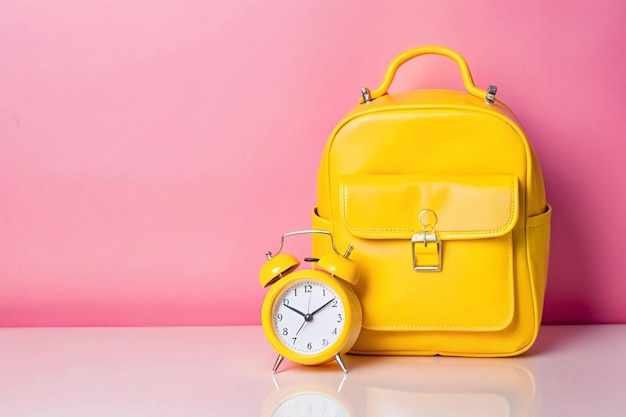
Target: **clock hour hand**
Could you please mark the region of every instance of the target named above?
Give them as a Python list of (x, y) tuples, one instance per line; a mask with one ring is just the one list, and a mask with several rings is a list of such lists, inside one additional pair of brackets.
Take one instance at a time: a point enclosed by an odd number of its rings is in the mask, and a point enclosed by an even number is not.
[(317, 309), (311, 313), (309, 314), (312, 316), (314, 315), (321, 310), (327, 306), (331, 303), (336, 299), (336, 298), (337, 297), (333, 298)]
[(294, 308), (287, 304), (283, 303), (284, 306), (305, 318), (306, 320), (306, 314)]

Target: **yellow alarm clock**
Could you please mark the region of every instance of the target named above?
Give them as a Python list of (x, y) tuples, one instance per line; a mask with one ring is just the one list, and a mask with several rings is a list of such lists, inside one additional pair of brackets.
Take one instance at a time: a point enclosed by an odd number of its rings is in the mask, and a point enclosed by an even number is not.
[[(306, 365), (317, 365), (335, 359), (343, 371), (347, 371), (341, 355), (349, 351), (356, 341), (361, 329), (362, 321), (362, 312), (360, 303), (352, 287), (358, 282), (359, 272), (355, 263), (348, 258), (353, 248), (349, 246), (343, 255), (337, 250), (331, 233), (324, 230), (304, 230), (284, 234), (281, 239), (280, 248), (274, 255), (270, 252), (266, 252), (267, 260), (260, 272), (260, 283), (264, 287), (274, 284), (266, 295), (262, 308), (262, 325), (265, 335), (272, 346), (279, 354), (273, 369), (274, 374), (284, 358)], [(328, 254), (319, 259), (306, 258), (312, 265), (311, 269), (296, 270), (301, 263), (295, 256), (288, 254), (281, 254), (285, 239), (290, 236), (315, 233), (329, 235), (334, 253)]]

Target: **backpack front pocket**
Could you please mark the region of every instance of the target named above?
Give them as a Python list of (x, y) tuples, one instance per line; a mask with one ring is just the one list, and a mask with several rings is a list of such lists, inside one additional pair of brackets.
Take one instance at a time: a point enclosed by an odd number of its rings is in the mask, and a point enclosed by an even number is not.
[[(495, 331), (505, 329), (513, 319), (515, 308), (514, 280), (513, 231), (519, 218), (519, 194), (517, 177), (509, 175), (350, 175), (340, 177), (338, 198), (332, 206), (332, 217), (342, 220), (335, 225), (333, 233), (341, 235), (355, 247), (352, 257), (359, 265), (363, 276), (357, 288), (363, 308), (363, 327), (371, 330), (390, 331), (414, 330), (445, 331)], [(415, 267), (422, 260), (439, 268), (423, 269)]]

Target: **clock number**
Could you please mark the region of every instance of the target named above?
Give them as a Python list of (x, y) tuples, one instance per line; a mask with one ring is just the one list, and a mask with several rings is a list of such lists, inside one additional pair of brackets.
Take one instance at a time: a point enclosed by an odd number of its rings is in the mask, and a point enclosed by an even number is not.
[(327, 346), (329, 345), (329, 341), (327, 339), (323, 339), (322, 342), (322, 346), (326, 347)]
[(288, 332), (288, 328), (283, 328), (282, 333), (282, 334), (286, 336), (286, 335), (290, 334)]
[(276, 318), (278, 322), (281, 322), (283, 318), (283, 315), (279, 313), (280, 314), (277, 314)]
[(337, 317), (337, 322), (339, 323), (343, 321), (342, 315), (340, 314), (338, 314)]
[(286, 306), (290, 305), (289, 304), (289, 300), (288, 299), (284, 299), (283, 301), (283, 305)]
[(313, 349), (311, 348), (313, 347), (311, 342), (310, 341), (307, 345), (307, 349), (309, 350)]
[(338, 307), (338, 300), (336, 299), (335, 298), (332, 304), (333, 309), (334, 308)]
[(296, 337), (292, 337), (293, 343), (294, 346), (296, 344), (297, 338)]
[(332, 330), (332, 335), (337, 335), (338, 334), (337, 329), (338, 328), (334, 328), (333, 332)]
[[(306, 284), (304, 286), (304, 293), (312, 293), (312, 289), (313, 289), (312, 285)], [(295, 296), (299, 295), (297, 293), (298, 288), (294, 288), (294, 296)]]

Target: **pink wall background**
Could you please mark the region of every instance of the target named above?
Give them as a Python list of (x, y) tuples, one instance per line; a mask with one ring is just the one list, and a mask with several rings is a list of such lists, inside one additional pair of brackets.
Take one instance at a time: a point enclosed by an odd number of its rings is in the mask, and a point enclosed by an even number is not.
[[(15, 0), (0, 3), (0, 326), (257, 324), (263, 293), (257, 278), (266, 250), (276, 250), (281, 233), (309, 227), (309, 211), (315, 203), (315, 179), (322, 150), (331, 129), (358, 100), (360, 86), (377, 87), (391, 58), (408, 48), (431, 44), (447, 45), (465, 55), (478, 86), (499, 85), (498, 96), (514, 109), (523, 122), (542, 163), (549, 199), (554, 207), (552, 253), (544, 321), (548, 323), (593, 323), (626, 322), (626, 281), (624, 277), (626, 186), (626, 138), (626, 3), (620, 0), (574, 1), (345, 1), (127, 1)], [(461, 87), (455, 64), (430, 56), (403, 67), (393, 88)], [(290, 252), (306, 252), (307, 242), (291, 242)]]

